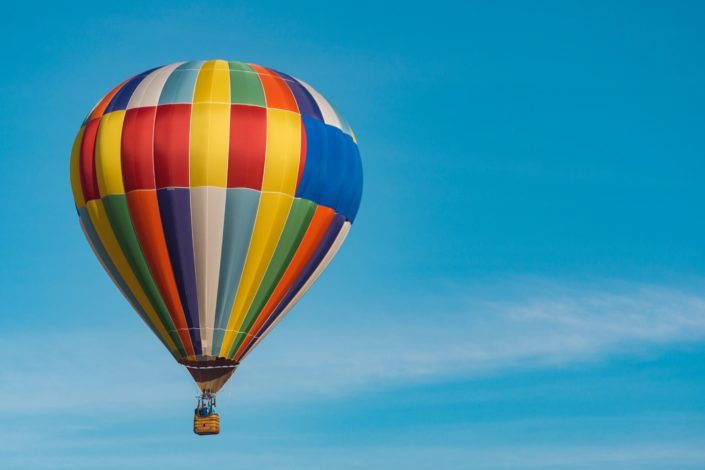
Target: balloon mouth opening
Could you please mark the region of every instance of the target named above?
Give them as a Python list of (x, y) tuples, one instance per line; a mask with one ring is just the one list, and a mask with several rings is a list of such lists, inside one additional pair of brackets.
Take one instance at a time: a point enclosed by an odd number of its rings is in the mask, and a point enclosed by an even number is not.
[(228, 367), (235, 368), (239, 365), (239, 361), (213, 356), (202, 356), (202, 358), (194, 360), (184, 359), (179, 359), (178, 362), (188, 368), (202, 369), (215, 368), (224, 368)]
[(185, 366), (202, 392), (212, 394), (217, 393), (229, 379), (238, 367), (240, 362), (223, 358), (213, 358), (202, 360), (179, 360), (178, 362)]

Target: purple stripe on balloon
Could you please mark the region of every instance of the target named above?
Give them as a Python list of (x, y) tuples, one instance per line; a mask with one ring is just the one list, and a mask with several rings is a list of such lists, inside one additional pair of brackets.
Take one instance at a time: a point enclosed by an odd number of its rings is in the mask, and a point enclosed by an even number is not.
[[(318, 246), (307, 263), (299, 276), (282, 300), (269, 317), (257, 334), (257, 338), (270, 327), (270, 326), (290, 303), (308, 280), (328, 252), (343, 226), (346, 218), (340, 214), (336, 214)], [(254, 345), (257, 341), (252, 341), (243, 353), (243, 358)]]
[(163, 229), (177, 287), (189, 330), (190, 336), (196, 355), (202, 354), (202, 348), (199, 330), (199, 324), (197, 294), (191, 220), (190, 195), (188, 188), (163, 188), (157, 190), (157, 194)]
[(316, 102), (309, 92), (297, 81), (292, 77), (282, 72), (274, 71), (284, 79), (294, 96), (301, 115), (315, 118), (323, 122), (323, 116)]
[(126, 109), (130, 99), (137, 87), (147, 75), (157, 69), (154, 68), (140, 74), (128, 80), (120, 90), (113, 96), (104, 113), (105, 114), (115, 111)]

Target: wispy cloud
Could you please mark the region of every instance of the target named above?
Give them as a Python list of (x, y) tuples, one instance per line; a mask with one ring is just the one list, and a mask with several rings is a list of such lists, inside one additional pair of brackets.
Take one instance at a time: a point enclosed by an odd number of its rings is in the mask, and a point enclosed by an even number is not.
[(256, 359), (261, 363), (251, 369), (243, 369), (243, 379), (237, 387), (262, 400), (262, 385), (276, 383), (283, 387), (311, 394), (337, 394), (391, 383), (438, 380), (449, 377), (471, 377), (515, 367), (527, 368), (553, 366), (577, 361), (594, 360), (628, 352), (648, 352), (652, 347), (677, 342), (687, 342), (705, 338), (705, 296), (686, 290), (651, 285), (614, 283), (588, 287), (572, 286), (549, 281), (524, 281), (500, 286), (504, 300), (496, 300), (496, 285), (490, 293), (474, 288), (472, 295), (461, 288), (450, 294), (454, 299), (439, 299), (437, 309), (433, 309), (433, 302), (421, 304), (417, 310), (394, 312), (375, 311), (353, 316), (353, 321), (340, 323), (323, 334), (313, 334), (291, 321), (292, 331), (284, 333)]
[[(693, 290), (642, 284), (609, 283), (593, 284), (589, 287), (563, 284), (551, 281), (523, 280), (485, 290), (476, 287), (471, 292), (461, 286), (401, 311), (369, 311), (364, 314), (340, 312), (340, 322), (328, 322), (322, 330), (315, 315), (289, 319), (242, 366), (223, 394), (236, 395), (239, 402), (257, 403), (339, 396), (377, 387), (496, 374), (511, 368), (553, 367), (577, 361), (598, 360), (613, 354), (648, 352), (655, 347), (705, 339), (705, 297)], [(0, 369), (0, 396), (11, 397), (21, 389), (38, 411), (54, 411), (109, 402), (119, 409), (121, 404), (134, 403), (135, 396), (159, 395), (162, 404), (191, 398), (189, 391), (197, 392), (187, 376), (146, 332), (108, 331), (38, 331), (35, 335), (5, 340), (0, 347), (0, 357), (11, 358)], [(0, 410), (13, 409), (12, 400), (0, 402)]]

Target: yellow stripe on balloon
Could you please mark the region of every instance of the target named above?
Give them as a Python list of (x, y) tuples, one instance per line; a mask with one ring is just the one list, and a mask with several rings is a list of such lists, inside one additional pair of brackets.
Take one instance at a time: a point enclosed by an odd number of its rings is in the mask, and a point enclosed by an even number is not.
[(96, 199), (88, 202), (86, 208), (92, 223), (105, 250), (129, 289), (145, 312), (150, 320), (157, 330), (161, 339), (174, 354), (179, 354), (176, 346), (168, 334), (162, 323), (151, 304), (148, 300), (137, 279), (129, 265), (115, 236), (104, 208), (102, 200)]
[(249, 348), (245, 354), (237, 361), (242, 361), (278, 324), (288, 313), (308, 290), (313, 285), (335, 256), (345, 240), (351, 227), (351, 223), (346, 221), (329, 249), (322, 260), (308, 279), (273, 322), (267, 328), (267, 329), (258, 336), (253, 346)]
[(295, 195), (301, 147), (301, 116), (293, 112), (277, 109), (267, 109), (267, 126), (266, 149), (262, 191), (250, 245), (220, 353), (221, 357), (227, 355), (240, 328), (262, 280), (278, 243)]
[(208, 61), (202, 66), (196, 81), (191, 117), (190, 146), (190, 194), (193, 241), (201, 341), (205, 355), (211, 351), (217, 298), (225, 207), (229, 150), (230, 118), (230, 73), (228, 63), (224, 61)]
[(230, 104), (206, 104), (193, 104), (192, 110), (190, 140), (190, 187), (209, 186), (226, 188), (227, 183), (227, 169), (229, 144)]
[(230, 70), (227, 62), (222, 60), (212, 60), (204, 63), (199, 73), (195, 87), (193, 103), (219, 103), (230, 104)]
[(227, 63), (223, 60), (210, 60), (201, 67), (196, 84), (191, 111), (191, 149), (190, 166), (191, 187), (202, 186), (214, 186), (226, 188), (228, 180), (228, 147), (230, 143), (230, 70)]
[(301, 146), (301, 116), (290, 111), (268, 108), (267, 113), (267, 125), (266, 154), (262, 188), (262, 192), (279, 192), (294, 196), (295, 192), (299, 166)]
[(109, 195), (124, 194), (124, 189), (121, 162), (121, 138), (125, 112), (121, 110), (109, 113), (103, 116), (100, 123), (97, 135), (95, 152), (96, 170), (96, 174), (101, 197)]
[(83, 208), (85, 205), (85, 200), (80, 180), (80, 149), (85, 129), (84, 125), (79, 131), (74, 141), (71, 153), (70, 164), (70, 180), (75, 203), (78, 208)]
[(220, 352), (219, 356), (226, 357), (241, 326), (258, 288), (264, 276), (279, 240), (288, 216), (294, 198), (288, 194), (262, 192), (249, 249), (244, 267)]
[(227, 62), (220, 60), (210, 60), (201, 67), (196, 83), (191, 111), (191, 150), (190, 165), (191, 187), (202, 186), (214, 186), (226, 188), (228, 179), (228, 146), (230, 142), (230, 70)]
[(195, 86), (191, 120), (190, 145), (190, 187), (204, 186), (227, 187), (227, 171), (229, 144), (230, 122), (230, 74), (227, 62), (217, 60), (205, 62), (200, 71)]

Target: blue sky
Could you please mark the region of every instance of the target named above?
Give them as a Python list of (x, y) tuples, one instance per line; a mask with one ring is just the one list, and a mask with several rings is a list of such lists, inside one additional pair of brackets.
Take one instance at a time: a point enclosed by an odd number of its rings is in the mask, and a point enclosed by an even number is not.
[[(251, 468), (695, 469), (705, 467), (705, 107), (705, 7), (697, 2), (441, 2), (272, 3), (170, 1), (10, 6), (0, 21), (6, 67), (0, 79), (0, 161), (2, 269), (0, 275), (0, 454), (3, 468), (192, 468), (197, 465)], [(222, 435), (198, 439), (190, 430), (195, 389), (188, 376), (157, 343), (104, 274), (81, 234), (70, 194), (68, 172), (69, 147), (86, 112), (109, 89), (123, 79), (157, 65), (207, 57), (243, 60), (274, 67), (308, 81), (333, 102), (355, 129), (364, 162), (365, 186), (360, 212), (346, 244), (324, 276), (272, 335), (248, 358), (221, 395)]]

